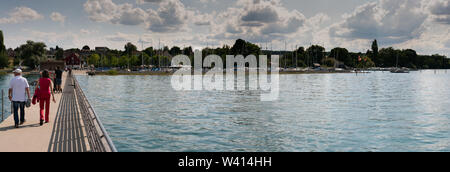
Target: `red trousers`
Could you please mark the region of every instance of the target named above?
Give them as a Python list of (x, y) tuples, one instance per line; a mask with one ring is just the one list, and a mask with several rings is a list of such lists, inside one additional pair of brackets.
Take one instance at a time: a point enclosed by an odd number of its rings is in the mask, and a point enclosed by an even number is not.
[[(39, 104), (40, 102), (40, 118), (41, 120), (45, 120), (47, 122), (49, 122), (49, 118), (50, 106), (50, 98), (41, 98)], [(44, 118), (44, 104), (45, 106), (45, 119)]]

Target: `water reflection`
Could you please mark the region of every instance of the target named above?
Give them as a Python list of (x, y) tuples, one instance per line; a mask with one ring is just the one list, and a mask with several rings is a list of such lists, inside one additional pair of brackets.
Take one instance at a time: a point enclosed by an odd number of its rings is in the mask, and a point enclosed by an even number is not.
[(259, 91), (174, 91), (170, 86), (170, 76), (79, 76), (80, 83), (97, 111), (120, 151), (450, 151), (450, 112), (449, 107), (450, 88), (446, 87), (450, 82), (449, 74), (430, 71), (424, 71), (407, 74), (395, 74), (378, 72), (358, 75), (350, 74), (292, 75), (281, 75), (280, 100), (273, 102), (260, 102)]

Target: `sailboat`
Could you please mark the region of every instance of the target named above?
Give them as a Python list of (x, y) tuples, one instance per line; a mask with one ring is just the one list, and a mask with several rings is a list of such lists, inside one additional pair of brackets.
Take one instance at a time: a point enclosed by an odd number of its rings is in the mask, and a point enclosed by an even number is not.
[(409, 69), (407, 68), (398, 68), (398, 53), (397, 56), (396, 68), (393, 69), (389, 72), (394, 73), (410, 73)]

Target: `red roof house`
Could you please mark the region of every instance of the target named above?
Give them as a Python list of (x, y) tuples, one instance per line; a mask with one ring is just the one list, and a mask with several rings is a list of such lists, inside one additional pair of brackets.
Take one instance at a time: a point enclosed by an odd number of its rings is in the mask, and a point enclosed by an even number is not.
[(81, 62), (80, 55), (76, 53), (69, 53), (65, 58), (65, 59), (66, 66), (73, 68), (81, 68)]

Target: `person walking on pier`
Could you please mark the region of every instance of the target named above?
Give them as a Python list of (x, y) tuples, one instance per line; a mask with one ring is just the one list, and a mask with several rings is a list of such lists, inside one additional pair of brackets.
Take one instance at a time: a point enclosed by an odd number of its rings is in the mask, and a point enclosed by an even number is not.
[(61, 88), (62, 81), (62, 77), (63, 71), (61, 70), (59, 66), (58, 66), (55, 71), (55, 76), (56, 74), (55, 79), (56, 91), (60, 93), (62, 93), (62, 86)]
[[(26, 122), (25, 117), (25, 108), (26, 102), (30, 100), (31, 99), (28, 81), (27, 80), (26, 78), (22, 77), (22, 71), (21, 69), (17, 69), (13, 71), (15, 77), (11, 80), (10, 84), (9, 93), (8, 91), (9, 99), (13, 105), (13, 109), (15, 125), (15, 128), (19, 128), (19, 121), (21, 126), (22, 125)], [(19, 113), (18, 111), (20, 107), (20, 119), (19, 117)]]
[[(40, 115), (40, 125), (42, 126), (45, 120), (45, 123), (49, 123), (50, 103), (50, 98), (52, 98), (54, 103), (56, 103), (55, 97), (54, 96), (54, 92), (52, 86), (53, 85), (49, 75), (49, 72), (46, 70), (44, 70), (41, 75), (42, 75), (40, 79), (38, 80), (39, 92)], [(44, 117), (44, 109), (45, 111), (45, 119)]]

